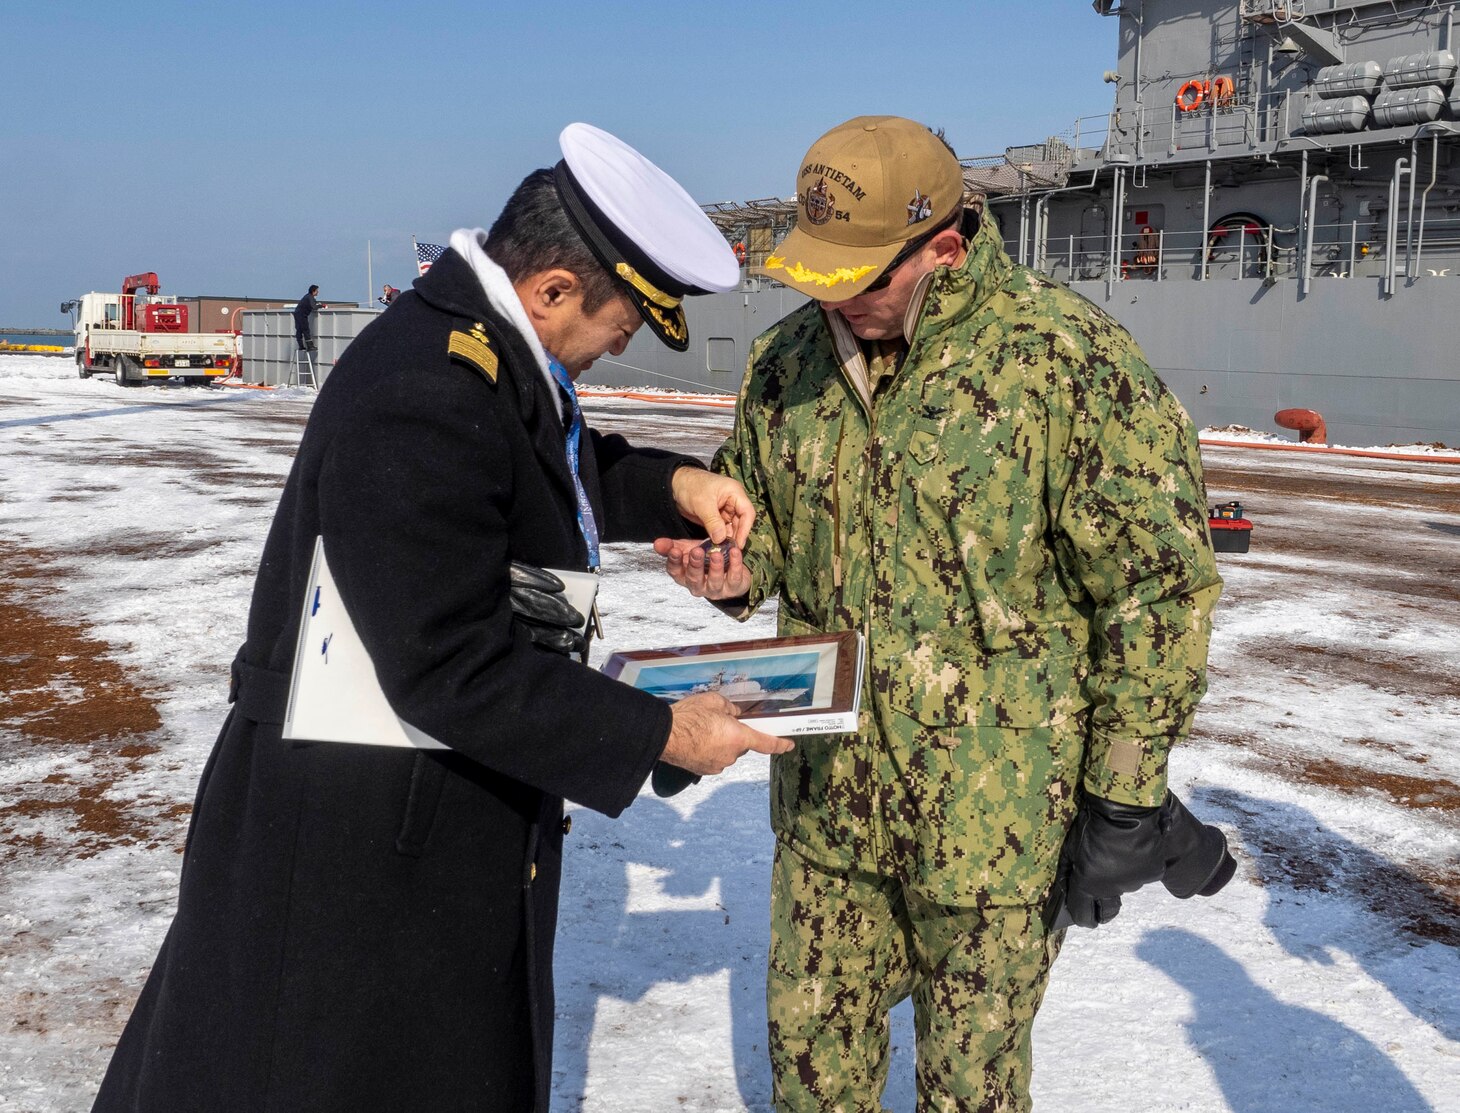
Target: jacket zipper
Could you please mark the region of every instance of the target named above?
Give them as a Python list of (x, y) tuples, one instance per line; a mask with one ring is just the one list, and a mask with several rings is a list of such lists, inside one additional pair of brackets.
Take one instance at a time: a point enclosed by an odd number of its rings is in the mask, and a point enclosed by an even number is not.
[(840, 482), (840, 458), (845, 429), (845, 419), (838, 425), (838, 433), (835, 450), (832, 477), (833, 541), (833, 585), (838, 597), (838, 606), (842, 601), (841, 533), (839, 496)]
[[(845, 434), (846, 418), (844, 413), (839, 423), (832, 476), (833, 542), (833, 584), (836, 595), (836, 606), (843, 607), (842, 536), (840, 497), (840, 460)], [(871, 423), (870, 397), (864, 398), (846, 365), (837, 344), (833, 343), (836, 361), (843, 379)], [(836, 311), (822, 310), (828, 316), (828, 328), (835, 332), (836, 326), (830, 322), (830, 315)]]

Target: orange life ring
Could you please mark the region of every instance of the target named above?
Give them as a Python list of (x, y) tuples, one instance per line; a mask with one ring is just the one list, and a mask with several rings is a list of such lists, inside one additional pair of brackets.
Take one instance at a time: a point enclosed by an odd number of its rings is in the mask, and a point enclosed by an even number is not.
[(1214, 78), (1211, 84), (1211, 95), (1215, 104), (1219, 106), (1229, 104), (1234, 97), (1235, 87), (1232, 78), (1224, 76)]
[(1176, 98), (1176, 105), (1181, 112), (1189, 112), (1198, 109), (1204, 101), (1206, 90), (1205, 83), (1196, 79), (1190, 79), (1180, 89)]

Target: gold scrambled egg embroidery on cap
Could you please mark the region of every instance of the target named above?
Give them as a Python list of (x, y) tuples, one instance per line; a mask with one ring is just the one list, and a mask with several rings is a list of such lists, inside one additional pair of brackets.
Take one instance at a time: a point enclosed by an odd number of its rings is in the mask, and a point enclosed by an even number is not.
[(469, 331), (454, 330), (450, 335), (448, 345), (448, 354), (459, 358), (474, 367), (495, 385), (497, 380), (498, 358), (495, 352), (491, 349), (490, 340), (482, 326), (478, 324)]
[(854, 282), (877, 268), (871, 265), (859, 267), (842, 267), (830, 273), (817, 272), (804, 267), (798, 263), (787, 267), (784, 257), (771, 256), (766, 259), (765, 270), (784, 269), (788, 278), (798, 282), (807, 282), (822, 286), (831, 287), (843, 282)]
[(649, 313), (669, 338), (678, 341), (687, 340), (687, 326), (681, 321), (676, 321), (651, 304), (645, 307)]

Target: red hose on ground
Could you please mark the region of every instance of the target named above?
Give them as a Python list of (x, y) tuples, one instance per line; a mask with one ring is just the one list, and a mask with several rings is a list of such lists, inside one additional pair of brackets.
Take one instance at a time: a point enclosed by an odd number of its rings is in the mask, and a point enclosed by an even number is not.
[(735, 404), (735, 396), (725, 395), (691, 395), (687, 394), (667, 395), (589, 387), (578, 387), (578, 393), (583, 396), (596, 397), (623, 398), (663, 404), (697, 406), (716, 408), (733, 408)]

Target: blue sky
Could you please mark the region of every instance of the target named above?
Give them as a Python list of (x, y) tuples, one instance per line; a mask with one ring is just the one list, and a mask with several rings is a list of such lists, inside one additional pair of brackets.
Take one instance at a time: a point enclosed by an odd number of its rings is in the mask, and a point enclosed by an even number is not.
[(366, 243), (373, 253), (375, 293), (384, 281), (405, 287), (415, 276), (409, 237), (441, 243), (454, 227), (488, 224), (527, 171), (557, 161), (556, 135), (566, 123), (582, 119), (616, 133), (658, 162), (702, 202), (788, 195), (798, 161), (815, 136), (854, 114), (893, 112), (944, 128), (961, 156), (989, 154), (1067, 130), (1077, 117), (1104, 113), (1111, 100), (1100, 74), (1115, 64), (1117, 19), (1097, 17), (1086, 0), (928, 0), (912, 5), (843, 0), (839, 3), (560, 2), (531, 5), (460, 0), (207, 3), (0, 0), (6, 60), (0, 71), (0, 326), (66, 326), (59, 302), (91, 289), (115, 289), (126, 274), (155, 269), (166, 293), (295, 298), (316, 281), (324, 300), (366, 300)]

